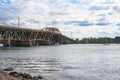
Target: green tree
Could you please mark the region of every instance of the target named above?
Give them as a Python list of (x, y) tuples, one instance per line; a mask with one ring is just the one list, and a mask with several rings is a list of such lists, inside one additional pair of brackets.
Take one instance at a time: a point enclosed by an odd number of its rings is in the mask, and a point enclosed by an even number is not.
[(77, 44), (81, 42), (80, 41), (79, 38), (76, 38), (75, 41)]

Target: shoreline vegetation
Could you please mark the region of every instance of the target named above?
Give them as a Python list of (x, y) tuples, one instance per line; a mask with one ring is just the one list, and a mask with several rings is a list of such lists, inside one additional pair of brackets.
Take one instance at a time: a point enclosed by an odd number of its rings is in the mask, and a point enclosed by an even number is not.
[(2, 69), (0, 67), (0, 80), (48, 80), (46, 79), (42, 76), (41, 75), (39, 76), (33, 76), (27, 73), (23, 73), (18, 71), (15, 71), (12, 67), (8, 67), (10, 68)]
[(116, 36), (115, 38), (106, 37), (92, 38), (93, 37), (88, 38), (84, 38), (81, 40), (78, 39), (80, 38), (76, 38), (75, 41), (77, 44), (106, 44), (107, 43), (108, 44), (113, 43), (120, 44), (120, 36)]

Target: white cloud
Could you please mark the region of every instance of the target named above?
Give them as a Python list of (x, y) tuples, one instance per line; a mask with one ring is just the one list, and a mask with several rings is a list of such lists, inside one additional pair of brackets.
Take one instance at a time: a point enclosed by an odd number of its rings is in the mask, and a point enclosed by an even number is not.
[[(119, 34), (120, 34), (119, 30), (117, 29), (115, 25), (119, 23), (120, 23), (120, 16), (119, 11), (115, 11), (120, 9), (119, 8), (120, 1), (118, 0), (79, 0), (75, 0), (78, 2), (76, 3), (71, 3), (71, 1), (69, 0), (11, 0), (11, 4), (9, 5), (0, 6), (0, 11), (3, 13), (0, 13), (0, 18), (6, 18), (6, 20), (0, 20), (2, 22), (4, 22), (0, 24), (4, 24), (7, 19), (7, 23), (12, 24), (10, 25), (17, 24), (17, 17), (19, 16), (21, 20), (21, 23), (25, 25), (23, 27), (33, 28), (37, 28), (35, 29), (52, 26), (59, 28), (63, 33), (70, 37), (72, 31), (73, 33), (73, 37), (81, 37), (79, 38), (86, 37), (96, 37), (103, 36), (102, 32), (107, 32), (108, 34), (106, 35), (113, 37)], [(86, 21), (93, 24), (94, 25), (83, 27), (84, 26), (72, 25), (74, 24), (68, 25), (63, 24), (70, 21)], [(105, 26), (99, 26), (94, 24), (99, 23), (99, 21), (101, 18), (105, 18), (106, 19), (101, 22), (109, 22), (109, 24)], [(90, 6), (91, 8), (93, 6), (99, 6), (99, 10), (90, 10)], [(56, 22), (56, 24), (53, 24), (53, 22)], [(2, 16), (3, 14), (7, 14), (6, 15)], [(108, 7), (108, 9), (105, 8)], [(113, 8), (117, 7), (116, 8), (116, 9)], [(111, 15), (108, 14), (112, 13), (111, 14)], [(106, 9), (103, 9), (104, 8)], [(99, 16), (100, 15), (102, 16)]]

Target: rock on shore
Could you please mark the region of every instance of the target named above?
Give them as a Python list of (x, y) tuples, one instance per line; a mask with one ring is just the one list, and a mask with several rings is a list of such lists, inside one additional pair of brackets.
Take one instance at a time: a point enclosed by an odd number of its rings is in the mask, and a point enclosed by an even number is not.
[(33, 76), (29, 74), (15, 71), (12, 71), (15, 69), (11, 68), (8, 68), (4, 69), (0, 69), (0, 80), (48, 80), (46, 79), (42, 76)]

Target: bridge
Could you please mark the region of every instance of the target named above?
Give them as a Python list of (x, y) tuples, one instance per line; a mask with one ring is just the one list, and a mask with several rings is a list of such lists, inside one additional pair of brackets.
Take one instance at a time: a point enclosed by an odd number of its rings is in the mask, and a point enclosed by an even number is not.
[(35, 29), (22, 28), (18, 27), (8, 26), (0, 25), (0, 44), (1, 44), (5, 47), (9, 47), (9, 46), (13, 47), (16, 46), (14, 47), (21, 46), (33, 46), (44, 45), (48, 45), (63, 44), (71, 44), (75, 43), (75, 41), (62, 34), (61, 33), (57, 28), (50, 27), (44, 28), (39, 30)]

